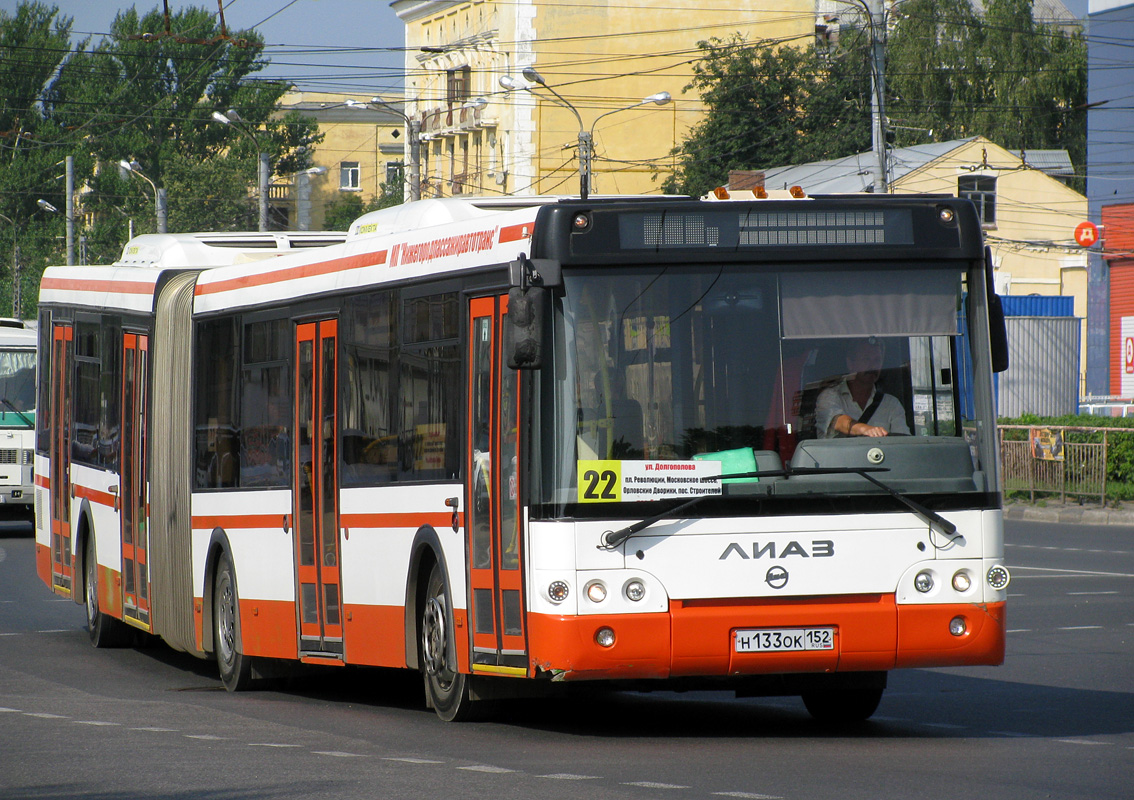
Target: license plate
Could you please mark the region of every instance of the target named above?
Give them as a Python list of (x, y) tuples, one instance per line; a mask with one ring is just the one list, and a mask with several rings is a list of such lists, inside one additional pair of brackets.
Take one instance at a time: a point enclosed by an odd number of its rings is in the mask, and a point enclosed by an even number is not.
[(742, 653), (810, 651), (815, 650), (834, 650), (834, 627), (817, 628), (752, 629), (744, 630), (737, 630), (735, 634), (735, 652)]

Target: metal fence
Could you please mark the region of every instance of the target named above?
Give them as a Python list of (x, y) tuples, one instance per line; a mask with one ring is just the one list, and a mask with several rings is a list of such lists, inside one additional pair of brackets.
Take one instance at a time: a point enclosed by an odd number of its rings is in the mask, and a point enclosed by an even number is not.
[[(1001, 458), (1005, 491), (1027, 491), (1033, 502), (1037, 493), (1058, 494), (1063, 502), (1067, 496), (1098, 497), (1101, 503), (1106, 503), (1107, 458), (1110, 436), (1115, 433), (1133, 434), (1134, 429), (1112, 428), (1093, 428), (1062, 426), (1042, 426), (1044, 430), (1060, 433), (1059, 443), (1055, 448), (1049, 447), (1041, 454), (1037, 451), (1037, 444), (1030, 434), (1035, 426), (1003, 425), (999, 427)], [(1089, 442), (1067, 441), (1067, 432), (1101, 434), (1101, 441)], [(1013, 434), (1009, 431), (1022, 431), (1025, 435)]]

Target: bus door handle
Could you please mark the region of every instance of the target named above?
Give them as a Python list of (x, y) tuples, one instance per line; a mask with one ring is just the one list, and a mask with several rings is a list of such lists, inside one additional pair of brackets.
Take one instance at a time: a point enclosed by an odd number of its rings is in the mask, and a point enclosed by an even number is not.
[(458, 513), (459, 503), (459, 497), (446, 498), (445, 503), (446, 507), (453, 508), (452, 514), (451, 525), (454, 532), (459, 532), (459, 517)]
[(120, 489), (118, 485), (109, 487), (108, 491), (114, 495), (114, 501), (113, 506), (115, 512), (119, 511), (120, 507), (120, 500), (119, 493)]

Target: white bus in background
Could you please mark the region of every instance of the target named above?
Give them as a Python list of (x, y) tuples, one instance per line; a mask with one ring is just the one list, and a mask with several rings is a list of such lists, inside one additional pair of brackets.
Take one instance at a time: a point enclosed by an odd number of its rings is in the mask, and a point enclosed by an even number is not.
[(0, 319), (0, 504), (5, 507), (17, 507), (25, 513), (33, 509), (33, 467), (36, 403), (36, 357), (37, 335), (25, 322), (13, 319)]

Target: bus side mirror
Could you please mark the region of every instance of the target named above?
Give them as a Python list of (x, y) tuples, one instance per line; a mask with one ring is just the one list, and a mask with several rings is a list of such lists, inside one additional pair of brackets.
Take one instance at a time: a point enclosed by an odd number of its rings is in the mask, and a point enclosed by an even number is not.
[(996, 293), (993, 276), (994, 268), (991, 249), (986, 246), (985, 251), (985, 272), (988, 309), (991, 364), (993, 372), (998, 373), (1006, 371), (1009, 366), (1009, 353), (1005, 317), (1000, 296)]
[(508, 358), (508, 366), (513, 369), (541, 369), (544, 344), (544, 319), (549, 299), (549, 290), (542, 287), (532, 286), (527, 288), (512, 288), (509, 293), (507, 320), (510, 324), (508, 329), (512, 336), (505, 338)]

